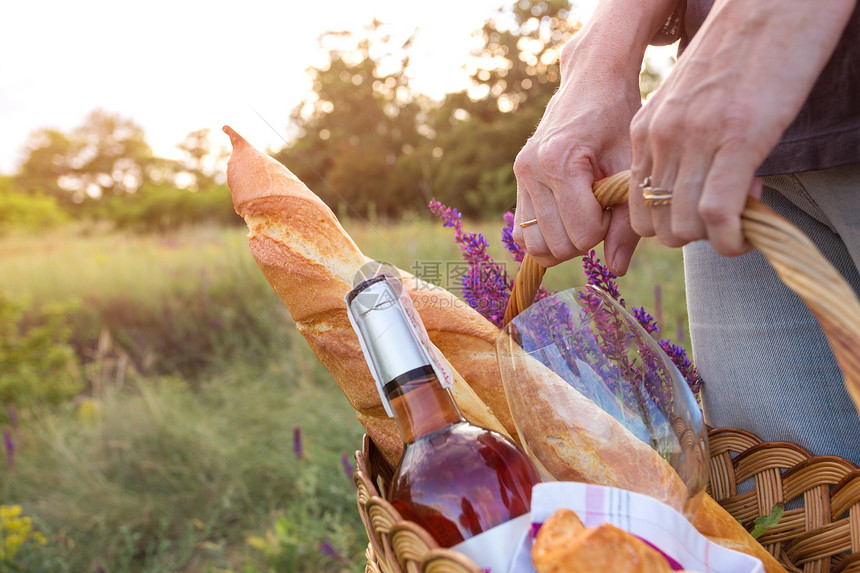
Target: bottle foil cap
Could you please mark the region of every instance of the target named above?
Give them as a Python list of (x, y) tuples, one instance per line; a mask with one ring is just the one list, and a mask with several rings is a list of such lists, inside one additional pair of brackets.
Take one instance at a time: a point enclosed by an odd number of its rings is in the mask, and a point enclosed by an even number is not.
[(358, 284), (346, 295), (347, 309), (350, 322), (357, 335), (368, 366), (377, 386), (384, 407), (389, 416), (394, 416), (383, 386), (398, 376), (422, 366), (431, 366), (444, 387), (451, 387), (453, 380), (451, 373), (440, 353), (432, 344), (411, 300), (403, 291), (402, 284), (395, 278), (385, 274), (379, 274)]

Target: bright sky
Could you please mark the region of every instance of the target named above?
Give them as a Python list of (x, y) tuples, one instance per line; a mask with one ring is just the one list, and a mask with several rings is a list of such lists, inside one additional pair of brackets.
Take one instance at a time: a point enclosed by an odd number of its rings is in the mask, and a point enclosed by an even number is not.
[[(317, 39), (326, 30), (357, 29), (376, 18), (395, 26), (404, 39), (416, 28), (419, 33), (413, 54), (415, 88), (434, 97), (469, 85), (463, 65), (476, 40), (471, 36), (506, 0), (437, 0), (428, 3), (405, 0), (268, 0), (248, 0), (228, 3), (197, 0), (152, 0), (146, 3), (124, 3), (107, 0), (30, 0), (3, 3), (3, 31), (0, 35), (0, 173), (12, 173), (22, 161), (22, 147), (29, 133), (45, 126), (67, 131), (81, 124), (87, 113), (98, 107), (127, 116), (143, 127), (148, 142), (159, 156), (176, 156), (175, 146), (191, 131), (207, 127), (220, 135), (220, 127), (227, 122), (259, 148), (278, 148), (283, 144), (289, 113), (299, 103), (309, 87), (305, 68), (320, 60)], [(575, 13), (588, 14), (595, 0), (576, 0)]]

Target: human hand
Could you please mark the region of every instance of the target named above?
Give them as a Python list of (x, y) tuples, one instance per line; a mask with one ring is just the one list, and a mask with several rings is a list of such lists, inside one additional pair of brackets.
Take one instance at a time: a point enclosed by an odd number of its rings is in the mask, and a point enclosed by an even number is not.
[[(753, 175), (797, 114), (833, 50), (857, 0), (827, 0), (824, 5), (803, 0), (717, 0), (706, 21), (665, 82), (635, 117), (631, 126), (633, 156), (629, 202), (632, 227), (642, 236), (657, 236), (662, 243), (676, 247), (699, 239), (709, 239), (716, 251), (727, 256), (740, 255), (752, 248), (742, 235), (740, 217), (748, 195), (759, 196), (762, 184)], [(673, 197), (669, 206), (646, 206), (640, 185), (649, 176), (651, 186), (672, 190)]]
[[(605, 238), (607, 262), (616, 274), (624, 274), (639, 238), (631, 229), (626, 204), (604, 211), (593, 196), (592, 185), (594, 181), (628, 168), (630, 161), (629, 122), (641, 105), (638, 81), (640, 61), (632, 60), (624, 70), (606, 70), (605, 60), (598, 59), (595, 50), (575, 39), (566, 46), (563, 55), (563, 76), (559, 91), (553, 96), (536, 131), (517, 156), (514, 166), (517, 182), (517, 205), (512, 236), (539, 264), (550, 266), (582, 254)], [(534, 219), (538, 222), (523, 229), (519, 224)], [(564, 66), (565, 60), (576, 61), (576, 66)]]

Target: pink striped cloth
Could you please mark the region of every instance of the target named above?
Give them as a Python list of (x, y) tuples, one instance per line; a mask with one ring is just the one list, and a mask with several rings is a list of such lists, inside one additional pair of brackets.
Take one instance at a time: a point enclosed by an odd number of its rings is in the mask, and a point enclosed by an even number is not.
[(702, 573), (764, 573), (763, 565), (758, 559), (723, 547), (711, 542), (694, 528), (685, 517), (672, 508), (648, 496), (610, 487), (569, 482), (540, 483), (533, 489), (531, 513), (532, 529), (520, 537), (520, 543), (507, 570), (493, 568), (492, 573), (534, 573), (531, 561), (531, 545), (535, 534), (541, 524), (558, 509), (566, 508), (576, 512), (586, 528), (608, 523), (633, 534), (661, 552), (674, 570), (687, 570)]

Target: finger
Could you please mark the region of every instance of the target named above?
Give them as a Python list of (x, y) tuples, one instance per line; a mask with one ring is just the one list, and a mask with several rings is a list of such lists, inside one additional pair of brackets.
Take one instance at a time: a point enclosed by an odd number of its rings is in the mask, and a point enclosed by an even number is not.
[[(520, 232), (522, 236), (522, 245), (529, 254), (545, 266), (552, 266), (569, 259), (580, 254), (569, 240), (559, 214), (555, 205), (555, 201), (551, 190), (540, 182), (525, 178), (521, 186), (526, 190), (522, 203), (523, 207), (522, 218), (518, 226)], [(523, 228), (522, 223), (535, 219), (536, 223)]]
[(647, 200), (646, 193), (673, 193), (674, 168), (663, 167), (655, 160), (653, 170), (656, 175), (651, 176), (650, 185), (639, 190), (646, 213), (650, 217), (651, 227), (657, 238), (665, 245), (671, 247), (681, 247), (684, 243), (675, 236), (672, 229), (672, 213), (675, 208), (673, 197), (670, 203), (659, 204), (655, 202)]
[[(685, 149), (677, 149), (669, 142), (665, 142), (659, 147), (660, 153), (653, 149), (655, 156), (652, 160), (651, 175), (647, 180), (648, 186), (640, 186), (637, 195), (637, 204), (644, 205), (644, 214), (638, 218), (634, 226), (638, 231), (656, 236), (661, 243), (672, 248), (680, 247), (694, 240), (706, 237), (705, 230), (698, 213), (698, 205), (704, 176), (709, 166), (709, 160), (698, 153), (685, 153)], [(662, 196), (669, 195), (668, 201), (661, 201), (657, 196)]]
[[(594, 196), (593, 187), (595, 176), (591, 165), (583, 160), (581, 165), (570, 165), (565, 168), (564, 173), (553, 176), (550, 181), (556, 204), (556, 208), (570, 243), (576, 250), (569, 258), (583, 254), (604, 240), (612, 214), (604, 210)], [(555, 173), (558, 169), (554, 169), (547, 174)]]
[(696, 148), (683, 156), (678, 170), (678, 174), (674, 181), (673, 198), (671, 204), (671, 232), (678, 240), (681, 245), (698, 240), (707, 239), (707, 234), (705, 225), (699, 214), (699, 205), (706, 177), (711, 165), (712, 156), (696, 152)]
[(607, 232), (604, 247), (607, 264), (612, 272), (618, 276), (623, 276), (627, 271), (633, 254), (640, 239), (639, 235), (634, 231), (630, 225), (629, 209), (626, 202), (615, 206), (611, 210), (611, 218)]
[(743, 235), (740, 216), (745, 207), (748, 194), (757, 190), (758, 184), (754, 178), (755, 166), (750, 164), (746, 157), (736, 153), (718, 152), (715, 156), (705, 182), (698, 209), (706, 229), (707, 236), (716, 251), (725, 256), (736, 256), (747, 252), (753, 248)]
[[(512, 230), (512, 237), (517, 244), (527, 250), (526, 244), (525, 233), (526, 228), (533, 226), (537, 227), (535, 213), (531, 198), (524, 185), (518, 185), (517, 203)], [(542, 240), (542, 235), (538, 234), (537, 237), (532, 237), (529, 242), (531, 245), (535, 245), (537, 241)], [(542, 249), (548, 249), (543, 244)], [(537, 248), (541, 248), (539, 244)], [(524, 222), (526, 226), (523, 226)]]
[(642, 195), (642, 187), (652, 173), (652, 159), (649, 147), (647, 127), (647, 115), (649, 106), (644, 106), (635, 116), (630, 129), (632, 149), (631, 178), (628, 193), (629, 216), (632, 229), (641, 237), (650, 237), (655, 235), (651, 214), (644, 202)]
[(631, 170), (631, 177), (628, 192), (628, 198), (629, 216), (632, 229), (641, 237), (650, 237), (655, 235), (655, 232), (651, 216), (650, 208), (646, 206), (642, 194), (642, 186), (648, 177), (647, 171), (651, 168), (640, 164)]
[(749, 190), (748, 195), (760, 201), (762, 195), (763, 185), (762, 178), (756, 177), (753, 181)]
[(512, 237), (515, 243), (524, 248), (525, 247), (524, 236), (524, 230), (521, 226), (522, 222), (534, 220), (534, 210), (527, 192), (523, 186), (518, 184), (517, 195), (517, 201), (514, 213), (514, 219), (512, 227)]

